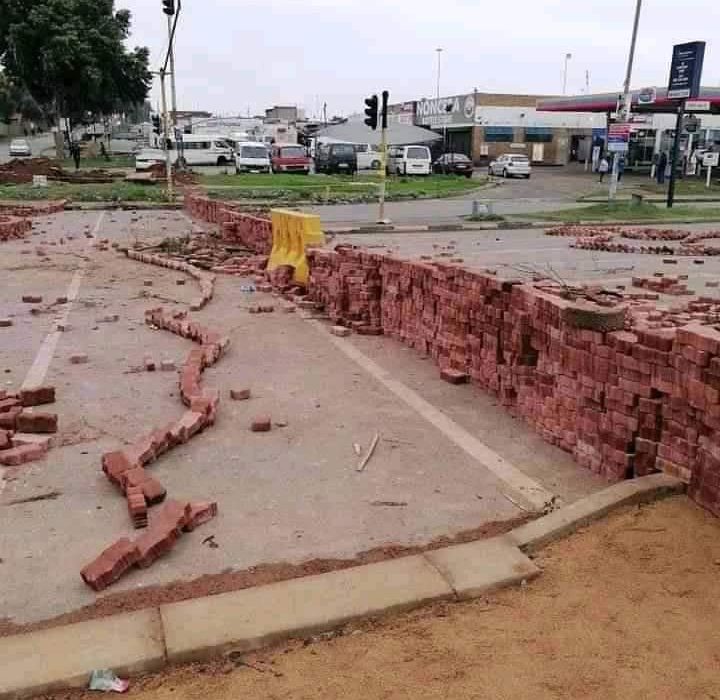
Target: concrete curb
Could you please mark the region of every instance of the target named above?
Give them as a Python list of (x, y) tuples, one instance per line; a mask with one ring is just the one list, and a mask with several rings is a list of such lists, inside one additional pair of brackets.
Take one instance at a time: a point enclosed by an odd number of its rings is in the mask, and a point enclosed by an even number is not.
[(175, 211), (183, 209), (183, 202), (177, 202), (173, 203), (167, 202), (158, 203), (142, 202), (68, 202), (65, 206), (65, 211), (113, 211), (118, 210), (131, 211), (157, 211), (170, 210)]
[(85, 686), (92, 669), (111, 668), (121, 675), (158, 670), (167, 664), (204, 659), (231, 650), (248, 651), (294, 637), (302, 637), (339, 627), (350, 621), (413, 608), (429, 602), (448, 599), (465, 600), (538, 576), (541, 572), (521, 550), (530, 551), (566, 535), (620, 507), (638, 503), (645, 503), (684, 492), (685, 483), (668, 476), (660, 474), (619, 483), (497, 538), (442, 548), (421, 554), (258, 587), (174, 603), (155, 608), (4, 638), (0, 646), (0, 700), (24, 698), (48, 691)]
[(656, 501), (670, 496), (685, 493), (686, 485), (683, 481), (664, 474), (656, 474), (636, 479), (620, 482), (518, 528), (509, 533), (508, 537), (523, 551), (532, 552), (553, 541), (568, 536), (580, 528), (604, 517), (612, 511), (625, 506)]
[(558, 225), (563, 222), (551, 221), (505, 221), (501, 222), (491, 222), (474, 224), (451, 224), (403, 225), (370, 225), (354, 227), (334, 227), (330, 226), (324, 229), (325, 234), (345, 235), (352, 234), (403, 233), (442, 232), (471, 232), (498, 230), (514, 230), (535, 228), (542, 229), (548, 228)]

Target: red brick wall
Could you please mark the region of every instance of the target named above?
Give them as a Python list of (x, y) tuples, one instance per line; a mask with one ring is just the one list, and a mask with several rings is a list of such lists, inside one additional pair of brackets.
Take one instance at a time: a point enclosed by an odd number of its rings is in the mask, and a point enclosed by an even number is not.
[(200, 219), (207, 222), (219, 225), (223, 240), (230, 243), (236, 243), (247, 247), (259, 254), (269, 254), (272, 248), (272, 226), (269, 220), (259, 216), (255, 216), (241, 210), (240, 206), (208, 198), (198, 191), (188, 190), (185, 195), (185, 209), (191, 217)]
[(571, 302), (521, 283), (503, 280), (450, 265), (413, 263), (345, 247), (335, 251), (309, 250), (311, 299), (323, 302), (333, 321), (382, 327), (383, 332), (432, 357), (440, 367), (465, 371), (475, 383), (499, 396), (502, 404), (533, 426), (548, 441), (571, 453), (580, 464), (612, 480), (662, 471), (690, 481), (689, 493), (698, 502), (720, 516), (720, 332), (698, 324), (681, 329), (606, 332), (577, 329), (565, 321)]
[(32, 229), (32, 225), (29, 219), (11, 216), (0, 215), (0, 242), (15, 239), (24, 238), (27, 233)]

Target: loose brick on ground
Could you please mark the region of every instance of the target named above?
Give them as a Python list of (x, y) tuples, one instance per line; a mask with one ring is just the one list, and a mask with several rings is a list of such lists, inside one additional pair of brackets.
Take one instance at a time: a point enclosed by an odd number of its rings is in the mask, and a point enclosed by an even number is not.
[(42, 386), (33, 388), (21, 390), (19, 396), (21, 404), (25, 407), (31, 407), (54, 403), (56, 399), (56, 391), (54, 386)]
[(272, 421), (270, 417), (264, 416), (262, 417), (258, 417), (253, 420), (251, 424), (251, 432), (267, 432), (271, 431), (272, 427)]
[(35, 412), (31, 413), (24, 411), (17, 417), (17, 430), (21, 432), (46, 434), (51, 433), (56, 433), (58, 429), (58, 418), (57, 414)]
[(250, 399), (251, 395), (251, 389), (231, 389), (230, 392), (231, 399), (237, 401), (242, 401)]

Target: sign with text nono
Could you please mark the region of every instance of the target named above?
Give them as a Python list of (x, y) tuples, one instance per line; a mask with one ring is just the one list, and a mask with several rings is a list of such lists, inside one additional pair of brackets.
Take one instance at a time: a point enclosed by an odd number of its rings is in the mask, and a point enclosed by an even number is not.
[(679, 100), (699, 97), (700, 87), (706, 44), (699, 41), (674, 45), (667, 99), (675, 99)]

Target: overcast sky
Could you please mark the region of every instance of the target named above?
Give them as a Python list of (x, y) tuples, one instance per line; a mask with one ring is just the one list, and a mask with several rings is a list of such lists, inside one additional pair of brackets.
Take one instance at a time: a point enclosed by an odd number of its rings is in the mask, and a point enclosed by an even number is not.
[[(327, 101), (329, 116), (361, 111), (365, 95), (388, 88), (392, 103), (436, 95), (437, 47), (442, 47), (441, 95), (454, 95), (473, 91), (543, 94), (561, 94), (565, 53), (572, 53), (568, 74), (568, 94), (584, 92), (586, 71), (590, 73), (590, 92), (618, 91), (623, 81), (636, 0), (345, 0), (184, 0), (177, 44), (177, 84), (179, 109), (203, 109), (218, 113), (257, 113), (274, 104), (298, 104), (311, 116)], [(720, 38), (712, 45), (720, 24), (720, 3), (716, 0), (644, 0), (632, 86), (666, 85), (673, 43), (696, 40), (708, 40), (703, 85), (720, 85)], [(161, 0), (116, 0), (116, 4), (133, 12), (132, 45), (149, 45), (156, 68), (168, 42)]]

